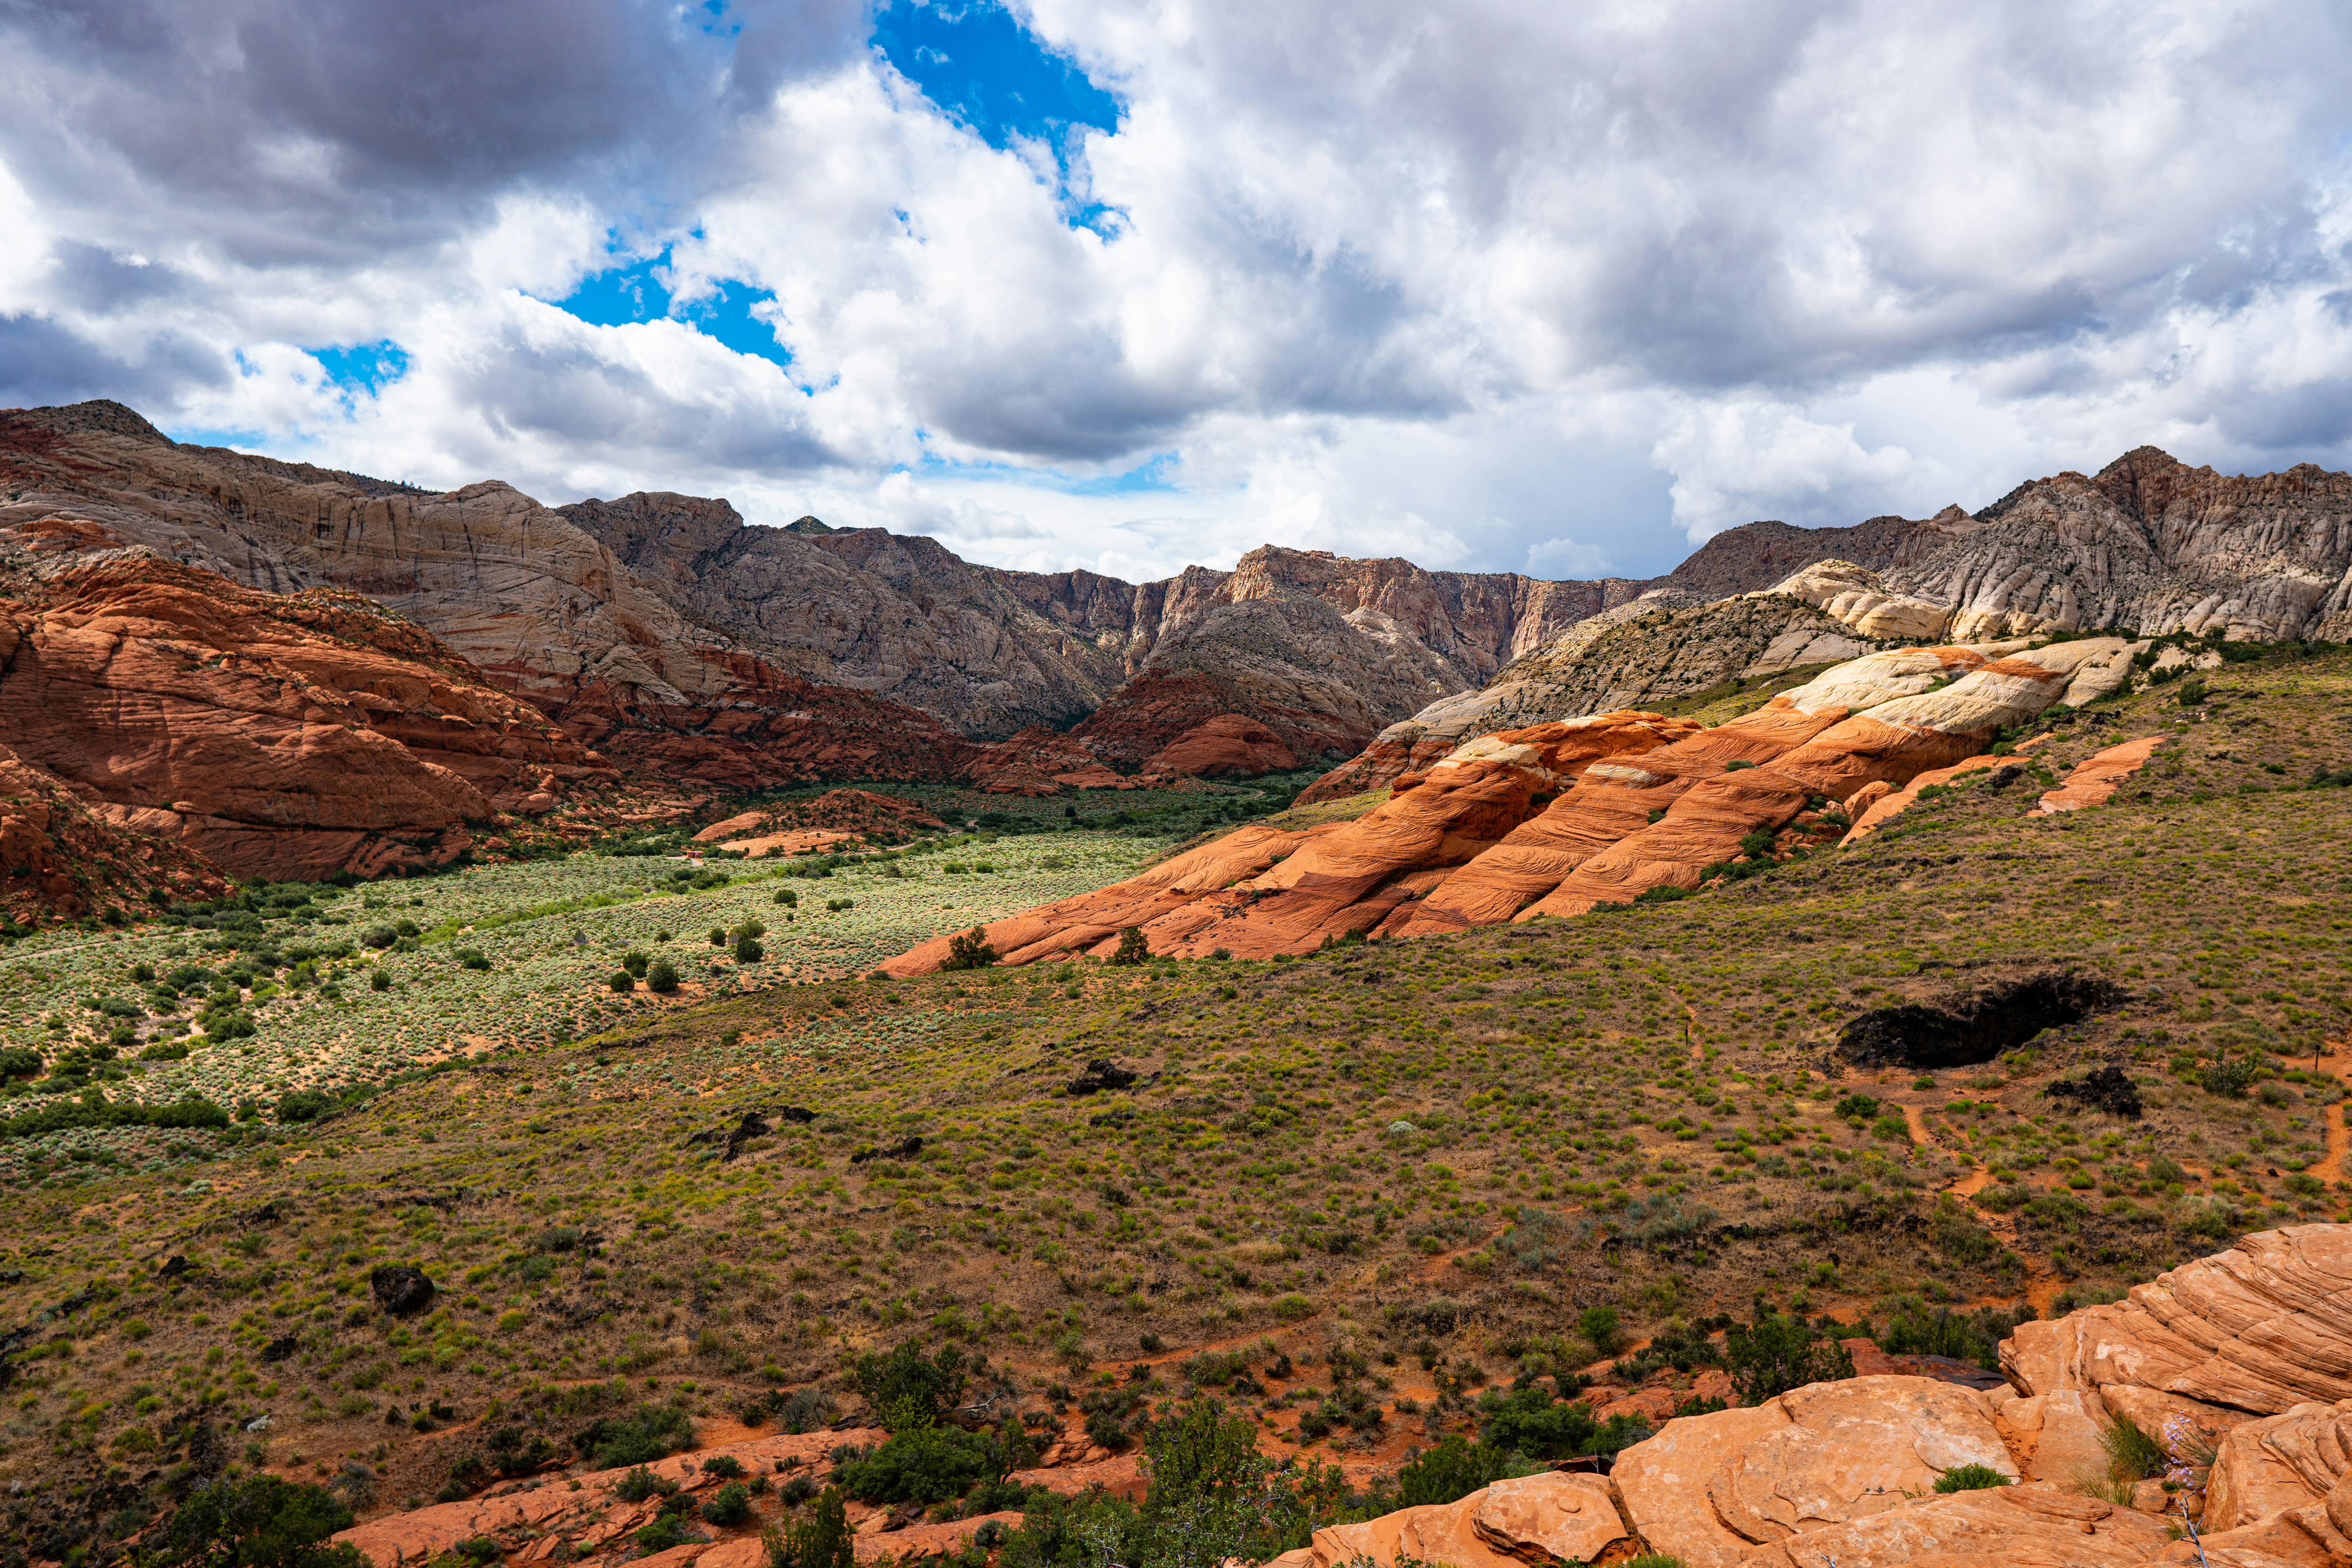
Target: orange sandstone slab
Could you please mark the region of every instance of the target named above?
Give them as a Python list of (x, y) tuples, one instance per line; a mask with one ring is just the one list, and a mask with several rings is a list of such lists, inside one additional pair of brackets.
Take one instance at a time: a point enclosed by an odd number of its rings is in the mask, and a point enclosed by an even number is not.
[(2061, 785), (2042, 795), (2032, 814), (2049, 815), (2104, 804), (2148, 761), (2166, 738), (2148, 737), (2109, 747), (2077, 763)]

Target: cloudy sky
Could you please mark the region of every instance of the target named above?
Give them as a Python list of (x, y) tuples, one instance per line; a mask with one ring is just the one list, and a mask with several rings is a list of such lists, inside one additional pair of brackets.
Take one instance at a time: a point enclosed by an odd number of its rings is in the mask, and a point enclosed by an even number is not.
[(648, 488), (726, 495), (755, 521), (885, 524), (1001, 564), (1155, 575), (1265, 542), (1558, 576), (1661, 572), (1711, 532), (1760, 516), (1815, 524), (1989, 502), (2025, 478), (2099, 465), (2142, 441), (2231, 471), (2352, 463), (2352, 11), (2339, 5), (1985, 0), (1968, 5), (1736, 0), (929, 0), (638, 4), (612, 0), (0, 0), (0, 406), (117, 397), (182, 439), (218, 442), (440, 487), (500, 477), (551, 502)]

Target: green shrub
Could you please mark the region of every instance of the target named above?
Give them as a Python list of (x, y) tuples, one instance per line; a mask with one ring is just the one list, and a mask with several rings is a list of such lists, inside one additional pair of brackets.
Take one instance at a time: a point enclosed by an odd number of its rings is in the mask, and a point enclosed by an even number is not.
[(331, 1108), (334, 1101), (320, 1090), (290, 1090), (281, 1097), (276, 1107), (276, 1119), (282, 1123), (304, 1123), (314, 1120)]
[(142, 1568), (367, 1568), (368, 1559), (351, 1545), (330, 1543), (331, 1536), (352, 1524), (352, 1513), (323, 1489), (264, 1474), (241, 1480), (225, 1479), (194, 1488), (161, 1532), (161, 1541), (140, 1552)]
[(2001, 1487), (2012, 1484), (2012, 1479), (1987, 1466), (1971, 1463), (1947, 1469), (1934, 1484), (1933, 1490), (1940, 1495)]
[(38, 1076), (44, 1068), (44, 1059), (40, 1052), (27, 1047), (17, 1047), (0, 1049), (0, 1079), (30, 1078)]
[(969, 931), (950, 938), (949, 957), (940, 965), (942, 971), (961, 971), (993, 966), (1000, 961), (1000, 955), (988, 941), (984, 927), (975, 926)]
[(843, 1494), (837, 1488), (827, 1488), (819, 1495), (807, 1517), (762, 1532), (767, 1568), (855, 1568), (854, 1536), (847, 1522)]
[(723, 1479), (738, 1478), (744, 1474), (744, 1468), (740, 1461), (730, 1455), (722, 1454), (710, 1457), (701, 1461), (701, 1468), (704, 1474), (719, 1477)]
[(651, 961), (649, 955), (641, 950), (632, 950), (625, 954), (621, 962), (621, 967), (635, 978), (643, 979), (646, 975)]
[(733, 946), (733, 957), (738, 963), (750, 963), (758, 962), (763, 958), (764, 951), (761, 943), (747, 935), (738, 939)]
[(491, 969), (492, 965), (488, 958), (479, 949), (460, 949), (456, 954), (462, 967), (467, 971), (486, 972)]
[(625, 970), (619, 970), (613, 973), (608, 981), (609, 987), (614, 993), (625, 994), (634, 992), (637, 979)]
[(2108, 1457), (2112, 1475), (2119, 1480), (2135, 1480), (2158, 1476), (2170, 1465), (2170, 1458), (2164, 1448), (2126, 1416), (2114, 1414), (2100, 1434), (2101, 1446)]
[(1118, 948), (1109, 960), (1112, 964), (1132, 965), (1146, 963), (1150, 955), (1147, 941), (1139, 928), (1128, 927), (1119, 931)]
[(646, 981), (649, 989), (657, 994), (669, 994), (677, 992), (680, 979), (676, 969), (667, 959), (656, 959), (650, 964)]
[(657, 1494), (665, 1496), (676, 1493), (679, 1489), (678, 1481), (657, 1475), (640, 1463), (631, 1468), (613, 1488), (614, 1495), (630, 1503), (640, 1503)]
[(864, 1352), (856, 1358), (849, 1372), (852, 1384), (866, 1399), (886, 1428), (898, 1431), (895, 1421), (911, 1425), (942, 1420), (961, 1403), (970, 1374), (963, 1351), (950, 1343), (933, 1356), (926, 1356), (920, 1345), (908, 1341), (884, 1353)]
[(1537, 1472), (1540, 1467), (1506, 1450), (1453, 1434), (1398, 1471), (1397, 1508), (1447, 1504), (1503, 1479)]
[(785, 889), (777, 890), (773, 895), (773, 903), (777, 905), (791, 908), (796, 907), (799, 900), (797, 892), (792, 889)]
[(1000, 1475), (998, 1445), (986, 1436), (926, 1421), (905, 1425), (868, 1456), (844, 1468), (841, 1479), (849, 1495), (869, 1503), (915, 1502), (930, 1505), (961, 1498), (979, 1482)]
[(1543, 1384), (1534, 1382), (1506, 1394), (1492, 1391), (1479, 1402), (1485, 1420), (1479, 1438), (1488, 1447), (1537, 1459), (1552, 1459), (1615, 1452), (1651, 1435), (1647, 1424), (1637, 1416), (1620, 1416), (1598, 1423), (1587, 1404), (1559, 1401)]
[(700, 1515), (707, 1522), (722, 1527), (740, 1525), (750, 1517), (751, 1510), (749, 1490), (741, 1481), (729, 1481), (701, 1505)]
[(691, 1446), (693, 1436), (692, 1422), (688, 1413), (678, 1406), (643, 1405), (630, 1415), (602, 1418), (573, 1438), (574, 1447), (597, 1470), (638, 1466)]
[(370, 970), (369, 983), (371, 990), (380, 993), (389, 990), (392, 981), (390, 973), (379, 965)]
[(1578, 1330), (1592, 1347), (1598, 1356), (1606, 1357), (1615, 1353), (1622, 1340), (1619, 1315), (1615, 1308), (1605, 1305), (1597, 1305), (1584, 1310), (1578, 1318)]
[(1744, 1328), (1734, 1323), (1727, 1331), (1727, 1361), (1744, 1404), (1753, 1405), (1773, 1396), (1810, 1384), (1853, 1377), (1852, 1357), (1836, 1342), (1820, 1337), (1800, 1319), (1772, 1313)]
[(666, 1511), (658, 1514), (653, 1521), (635, 1531), (631, 1538), (642, 1550), (643, 1555), (650, 1555), (702, 1539), (692, 1532), (680, 1513)]

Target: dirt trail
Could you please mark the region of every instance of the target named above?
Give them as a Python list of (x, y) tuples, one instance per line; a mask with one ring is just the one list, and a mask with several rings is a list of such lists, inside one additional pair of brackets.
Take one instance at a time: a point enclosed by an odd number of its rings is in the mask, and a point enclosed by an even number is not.
[[(2343, 1163), (2348, 1148), (2352, 1148), (2352, 1125), (2347, 1125), (2347, 1106), (2352, 1106), (2350, 1100), (2327, 1109), (2323, 1117), (2326, 1143), (2324, 1156), (2308, 1169), (2308, 1173), (2331, 1184), (2344, 1180)], [(2352, 1083), (2352, 1055), (2345, 1049), (2352, 1042), (2329, 1041), (2315, 1065), (2340, 1081)]]

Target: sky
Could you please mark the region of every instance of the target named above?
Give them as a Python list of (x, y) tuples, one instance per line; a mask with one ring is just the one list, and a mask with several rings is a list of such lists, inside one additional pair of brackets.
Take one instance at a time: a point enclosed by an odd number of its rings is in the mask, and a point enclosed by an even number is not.
[(1269, 543), (1550, 577), (1659, 574), (1717, 531), (1761, 517), (1818, 526), (1988, 504), (2029, 478), (2099, 467), (2144, 442), (2229, 472), (2352, 466), (2352, 9), (2336, 4), (1984, 0), (1966, 6), (1773, 0), (0, 0), (0, 407), (115, 397), (173, 435), (442, 488), (499, 478), (550, 503), (649, 489), (727, 497), (755, 523), (798, 518), (928, 534), (990, 564), (1152, 578)]

